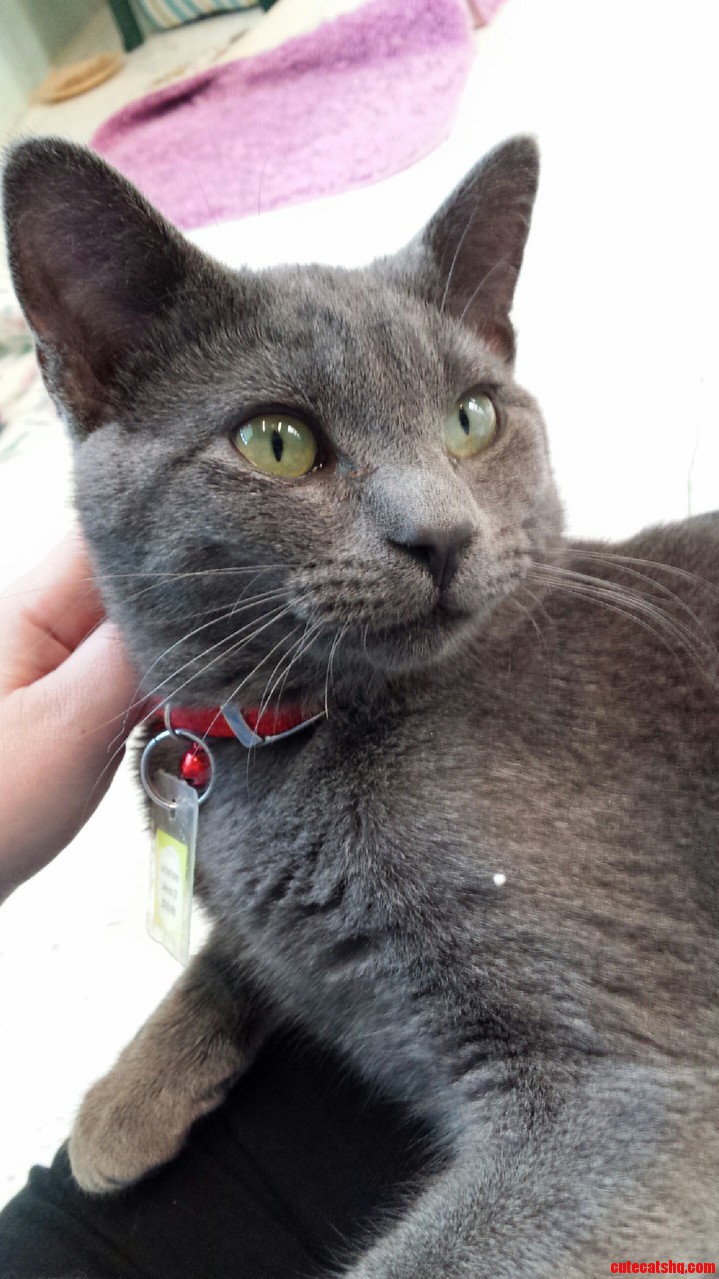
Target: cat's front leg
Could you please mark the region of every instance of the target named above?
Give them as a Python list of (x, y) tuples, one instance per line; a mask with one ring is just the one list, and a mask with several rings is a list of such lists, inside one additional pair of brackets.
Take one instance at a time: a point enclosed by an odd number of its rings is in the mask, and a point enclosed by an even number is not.
[(83, 1190), (104, 1194), (120, 1189), (176, 1156), (195, 1120), (221, 1103), (233, 1081), (248, 1068), (268, 1030), (269, 1020), (237, 961), (227, 955), (213, 935), (154, 1013), (121, 1054), (113, 1068), (90, 1089), (82, 1103), (70, 1137), (69, 1152), (73, 1175)]

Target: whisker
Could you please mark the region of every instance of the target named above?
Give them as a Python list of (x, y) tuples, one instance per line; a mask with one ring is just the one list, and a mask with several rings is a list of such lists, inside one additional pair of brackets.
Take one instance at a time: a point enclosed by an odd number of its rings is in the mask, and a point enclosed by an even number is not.
[[(241, 610), (237, 608), (236, 602), (223, 613), (185, 634), (162, 652), (145, 671), (137, 685), (131, 702), (123, 713), (122, 725), (118, 732), (118, 736), (124, 735), (129, 715), (135, 709), (140, 706), (169, 680), (172, 679), (194, 661), (198, 660), (215, 649), (227, 639), (232, 638), (242, 631), (234, 631), (231, 636), (224, 637), (198, 655), (192, 657), (168, 676), (149, 692), (138, 695), (147, 677), (162, 659), (179, 646), (203, 630), (220, 623), (236, 613), (269, 601), (275, 598), (284, 598), (285, 590), (277, 590), (254, 598), (246, 603)], [(109, 744), (111, 748), (116, 738)], [(120, 719), (118, 714), (114, 719)], [(109, 720), (105, 724), (113, 722)]]
[[(687, 603), (678, 595), (664, 584), (655, 580), (652, 576), (626, 564), (621, 564), (621, 570), (635, 578), (650, 584), (662, 595), (674, 601), (679, 608), (689, 616), (699, 632), (703, 635), (708, 647), (713, 650), (714, 644), (712, 639), (701, 620)], [(620, 583), (612, 582), (611, 585), (619, 587)], [(606, 581), (606, 579), (597, 578), (596, 581)]]
[[(669, 642), (668, 635), (692, 659), (705, 677), (714, 685), (715, 681), (686, 628), (677, 624), (660, 610), (630, 592), (614, 591), (599, 588), (581, 581), (551, 576), (554, 570), (542, 565), (536, 565), (535, 569), (548, 569), (547, 573), (531, 571), (529, 575), (532, 580), (545, 582), (549, 579), (555, 588), (597, 602), (608, 609), (633, 621), (655, 637), (672, 655), (679, 665), (685, 679), (686, 674), (675, 645)], [(655, 625), (651, 625), (647, 618), (651, 618)]]
[(223, 612), (185, 634), (170, 645), (157, 656), (145, 672), (140, 682), (140, 686), (150, 673), (167, 655), (199, 633), (237, 614), (267, 602), (271, 600), (284, 597), (285, 593), (284, 589), (277, 589), (254, 597), (238, 608), (238, 601), (234, 602), (232, 606), (227, 606)]
[(304, 648), (304, 641), (308, 634), (307, 628), (300, 640), (303, 646), (297, 654), (295, 654), (285, 671), (277, 695), (278, 707), (284, 692), (286, 683), (295, 660), (308, 651), (314, 641), (322, 628), (322, 623), (316, 623), (311, 627), (309, 643)]
[(440, 306), (438, 311), (443, 312), (456, 265), (458, 259), (465, 240), (480, 206), (481, 200), (477, 197), (474, 208), (471, 210), (465, 226), (454, 253), (447, 278)]
[[(611, 604), (601, 595), (592, 588), (577, 583), (560, 581), (552, 583), (555, 588), (580, 598), (585, 598), (600, 604), (608, 610), (633, 621), (658, 639), (672, 654), (678, 660), (676, 651), (666, 638), (649, 624), (632, 612), (615, 604)], [(537, 576), (533, 580), (542, 581), (541, 577)]]
[[(281, 671), (283, 664), (292, 652), (300, 646), (304, 637), (307, 633), (309, 623), (305, 623), (304, 630), (295, 642), (291, 644), (287, 652), (281, 654), (266, 682), (264, 691), (259, 703), (258, 720), (262, 717), (269, 704), (271, 695), (280, 677), (273, 683), (278, 671)], [(300, 628), (298, 624), (286, 638), (290, 641)]]
[(674, 637), (700, 665), (703, 643), (705, 656), (717, 657), (715, 645), (707, 638), (697, 635), (685, 624), (667, 613), (647, 597), (618, 583), (555, 565), (546, 567), (551, 572), (592, 587), (599, 592), (606, 592), (609, 596), (644, 613), (674, 636)]
[[(179, 685), (167, 696), (161, 699), (161, 704), (174, 700), (178, 693), (194, 680), (205, 674), (219, 661), (251, 643), (270, 626), (276, 623), (293, 610), (293, 606), (288, 604), (275, 611), (249, 634), (240, 640), (235, 640), (236, 636), (247, 630), (247, 626), (242, 627), (223, 640), (205, 650), (205, 654), (201, 654), (184, 664), (175, 674), (179, 673), (188, 666), (222, 644), (228, 645), (223, 650), (203, 666), (201, 670), (195, 672)], [(156, 686), (155, 692), (168, 682), (170, 677), (168, 677)]]
[[(103, 583), (136, 578), (145, 579), (151, 576), (160, 579), (155, 585), (159, 586), (171, 581), (194, 577), (208, 578), (212, 576), (231, 575), (253, 572), (257, 573), (261, 571), (274, 572), (301, 567), (297, 564), (274, 565), (258, 565), (187, 571), (188, 572), (139, 570), (131, 572), (92, 574), (76, 579), (78, 585), (99, 585)], [(7, 598), (20, 598), (26, 595), (32, 595), (38, 592), (38, 586), (28, 586), (21, 589), (3, 592)]]
[(555, 629), (555, 624), (554, 620), (544, 605), (542, 599), (531, 592), (523, 581), (520, 586), (536, 607), (544, 616), (548, 625)]
[(349, 624), (347, 621), (339, 631), (332, 644), (328, 658), (326, 679), (325, 679), (324, 702), (325, 715), (329, 719), (329, 693), (331, 678), (332, 667), (335, 654), (340, 642), (346, 633)]
[(460, 323), (464, 321), (466, 315), (489, 280), (492, 274), (509, 260), (507, 254), (492, 265), (470, 296), (459, 317)]
[[(534, 628), (546, 659), (549, 655), (545, 638), (539, 625), (531, 610), (521, 603), (516, 594), (509, 597), (511, 601), (526, 615)], [(538, 600), (524, 583), (520, 583), (520, 589), (524, 590), (536, 606), (538, 604)]]
[[(182, 580), (186, 577), (200, 576), (204, 578), (211, 576), (211, 571), (199, 574), (193, 571), (192, 573), (174, 575), (168, 584), (167, 579), (149, 584), (125, 599), (124, 603), (133, 603), (162, 586)], [(257, 578), (266, 572), (277, 572), (273, 569), (264, 569), (247, 568), (246, 572), (254, 574), (245, 588), (246, 591)], [(214, 570), (218, 575), (226, 576), (223, 570)], [(233, 570), (231, 575), (236, 577), (241, 570)]]
[[(195, 679), (203, 675), (218, 661), (250, 643), (269, 626), (277, 622), (293, 609), (291, 605), (287, 605), (275, 612), (249, 635), (237, 642), (236, 636), (243, 633), (248, 627), (241, 627), (219, 642), (228, 646), (213, 658), (199, 671), (195, 672), (167, 695), (160, 699), (159, 705), (150, 707), (134, 727), (138, 729), (143, 727)], [(89, 804), (96, 789), (124, 746), (124, 739), (112, 752), (90, 791), (87, 802)], [(143, 703), (166, 683), (193, 662), (199, 659), (219, 646), (215, 644), (185, 664), (159, 684), (142, 699)]]
[[(258, 661), (250, 672), (240, 682), (233, 690), (231, 694), (223, 701), (206, 732), (203, 736), (203, 740), (205, 740), (216, 720), (223, 714), (226, 707), (235, 700), (238, 694), (260, 668), (272, 655), (280, 645), (286, 642), (287, 636), (282, 636), (272, 648)], [(288, 605), (278, 618), (272, 619), (275, 623), (292, 611), (292, 605)], [(263, 626), (262, 630), (267, 629)]]
[(607, 552), (594, 549), (588, 550), (572, 547), (570, 553), (578, 558), (593, 559), (602, 562), (623, 564), (637, 564), (644, 568), (654, 568), (675, 576), (697, 585), (713, 596), (719, 598), (719, 589), (712, 583), (698, 575), (682, 568), (659, 561)]
[[(284, 661), (292, 654), (291, 658), (282, 678), (282, 682), (278, 695), (278, 707), (290, 670), (294, 664), (312, 645), (322, 627), (322, 622), (317, 622), (312, 625), (308, 622), (303, 633), (291, 647), (286, 654), (282, 655), (280, 662)], [(252, 751), (257, 748), (252, 747), (247, 751), (246, 772), (246, 785), (249, 789), (249, 770)], [(274, 690), (274, 686), (268, 695), (264, 696), (260, 706), (259, 717), (261, 717), (263, 711), (269, 703), (271, 694)]]

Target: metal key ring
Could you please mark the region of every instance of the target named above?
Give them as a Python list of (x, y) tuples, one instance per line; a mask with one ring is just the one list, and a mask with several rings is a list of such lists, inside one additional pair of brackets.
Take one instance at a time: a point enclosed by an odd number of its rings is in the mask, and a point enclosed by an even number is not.
[(156, 746), (161, 742), (169, 738), (183, 738), (192, 742), (206, 754), (210, 765), (210, 778), (202, 792), (198, 792), (198, 806), (203, 804), (209, 797), (213, 789), (214, 781), (215, 761), (211, 750), (205, 741), (199, 736), (187, 729), (181, 728), (172, 728), (164, 730), (149, 740), (144, 749), (140, 763), (140, 777), (146, 793), (151, 800), (163, 809), (173, 811), (176, 806), (175, 802), (165, 800), (153, 786), (150, 778), (149, 767), (150, 758)]

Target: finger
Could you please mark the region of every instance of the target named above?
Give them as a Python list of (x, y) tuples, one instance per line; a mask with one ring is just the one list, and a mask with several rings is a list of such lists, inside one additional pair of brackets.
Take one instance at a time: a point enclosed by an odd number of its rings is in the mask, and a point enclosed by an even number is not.
[(52, 686), (52, 696), (58, 706), (58, 718), (69, 726), (76, 743), (91, 753), (114, 741), (120, 734), (125, 737), (142, 715), (142, 707), (136, 707), (131, 714), (129, 708), (136, 699), (138, 680), (117, 627), (104, 620), (75, 650), (62, 665), (42, 682)]
[(85, 547), (78, 533), (68, 535), (40, 565), (8, 588), (0, 597), (0, 635), (2, 639), (2, 665), (0, 669), (0, 685), (6, 691), (32, 683), (57, 667), (103, 617), (103, 607), (92, 576), (92, 567)]
[(71, 840), (97, 806), (111, 780), (122, 757), (124, 740), (137, 718), (126, 716), (126, 709), (133, 698), (137, 680), (115, 626), (104, 621), (53, 673), (8, 695), (4, 704), (0, 764), (6, 793), (0, 796), (0, 895), (37, 871)]

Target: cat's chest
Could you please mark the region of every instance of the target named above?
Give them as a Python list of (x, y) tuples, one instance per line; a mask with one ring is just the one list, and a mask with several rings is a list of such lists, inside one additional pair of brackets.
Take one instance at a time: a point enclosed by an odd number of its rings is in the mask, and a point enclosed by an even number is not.
[[(202, 819), (200, 862), (212, 910), (235, 919), (252, 934), (272, 933), (278, 943), (334, 942), (341, 935), (433, 927), (458, 935), (482, 925), (509, 935), (535, 924), (537, 932), (563, 932), (567, 919), (611, 916), (616, 896), (629, 893), (632, 874), (641, 878), (643, 858), (648, 859), (665, 885), (674, 873), (687, 882), (686, 869), (672, 866), (675, 846), (694, 831), (703, 805), (684, 800), (685, 783), (665, 754), (677, 751), (690, 728), (676, 721), (669, 736), (653, 731), (651, 715), (643, 716), (640, 706), (599, 688), (588, 672), (579, 680), (568, 667), (537, 687), (535, 678), (463, 679), (421, 696), (337, 713), (304, 740), (247, 755), (234, 743), (218, 752), (217, 792)], [(644, 910), (652, 910), (654, 882), (642, 884)]]
[(607, 837), (622, 808), (622, 791), (608, 766), (606, 744), (598, 741), (599, 728), (561, 688), (551, 704), (524, 705), (514, 689), (492, 693), (448, 693), (355, 716), (350, 710), (327, 721), (304, 742), (263, 749), (247, 757), (234, 743), (219, 752), (216, 797), (203, 815), (201, 863), (211, 902), (223, 913), (230, 912), (252, 932), (273, 929), (295, 932), (311, 920), (315, 938), (343, 922), (364, 929), (383, 914), (385, 927), (410, 929), (413, 920), (447, 916), (458, 929), (483, 906), (495, 913), (537, 891), (548, 892), (572, 871), (579, 843)]
[(324, 1034), (395, 1042), (400, 1058), (459, 1018), (477, 1022), (521, 1008), (526, 1016), (566, 1022), (566, 1034), (585, 1036), (589, 1025), (604, 1022), (624, 1033), (648, 980), (657, 991), (663, 976), (654, 969), (657, 944), (668, 952), (681, 929), (686, 1008), (700, 1002), (707, 951), (702, 925), (710, 888), (691, 860), (703, 846), (696, 802), (682, 800), (683, 781), (673, 778), (646, 726), (625, 744), (626, 706), (591, 697), (575, 682), (560, 680), (530, 704), (517, 683), (470, 696), (468, 687), (356, 719), (350, 714), (325, 723), (303, 743), (246, 757), (234, 744), (218, 752), (217, 792), (202, 819), (200, 861), (206, 899), (213, 915), (248, 943), (273, 995)]

